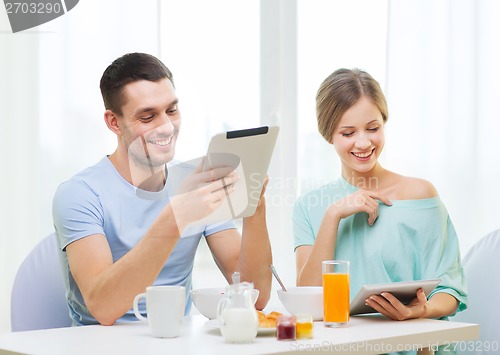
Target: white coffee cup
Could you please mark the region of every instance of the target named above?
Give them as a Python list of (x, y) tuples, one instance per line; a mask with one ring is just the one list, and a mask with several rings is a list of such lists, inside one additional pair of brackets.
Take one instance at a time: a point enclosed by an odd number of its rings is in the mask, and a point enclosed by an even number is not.
[[(140, 294), (135, 297), (133, 305), (133, 309), (136, 317), (141, 320), (148, 321), (153, 336), (161, 338), (171, 338), (179, 335), (185, 308), (185, 287), (181, 286), (150, 286), (146, 288), (146, 292)], [(139, 313), (138, 304), (141, 298), (145, 298), (146, 304), (147, 318)]]

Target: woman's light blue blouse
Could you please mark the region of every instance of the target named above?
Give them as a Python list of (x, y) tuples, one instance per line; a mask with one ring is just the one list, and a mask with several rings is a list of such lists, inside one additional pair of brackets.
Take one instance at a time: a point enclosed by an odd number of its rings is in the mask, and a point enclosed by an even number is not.
[[(443, 292), (451, 294), (460, 302), (458, 310), (465, 310), (467, 301), (465, 280), (460, 256), (458, 239), (453, 225), (445, 207), (439, 197), (418, 200), (394, 200), (392, 207), (379, 202), (379, 215), (373, 226), (368, 225), (368, 214), (361, 212), (340, 221), (334, 259), (351, 261), (350, 282), (351, 299), (355, 296), (363, 284), (381, 283), (440, 278), (441, 283), (430, 296), (437, 292)], [(356, 191), (356, 187), (349, 184), (343, 177), (301, 196), (295, 205), (293, 215), (294, 237), (294, 248), (304, 245), (313, 245), (327, 207), (336, 201)]]

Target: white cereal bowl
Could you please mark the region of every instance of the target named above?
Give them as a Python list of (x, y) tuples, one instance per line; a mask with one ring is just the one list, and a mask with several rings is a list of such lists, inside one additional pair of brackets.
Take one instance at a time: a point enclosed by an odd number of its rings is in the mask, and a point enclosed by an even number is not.
[[(192, 301), (195, 306), (200, 313), (209, 319), (213, 319), (217, 318), (217, 311), (218, 305), (220, 300), (226, 297), (226, 287), (219, 287), (217, 288), (208, 288), (194, 289), (190, 291)], [(252, 300), (254, 304), (257, 300), (259, 294), (259, 290), (253, 288), (252, 293)]]
[(287, 287), (287, 293), (280, 289), (277, 290), (278, 296), (285, 309), (291, 314), (307, 313), (312, 315), (314, 321), (319, 321), (323, 320), (323, 287), (319, 286), (301, 286), (297, 287)]

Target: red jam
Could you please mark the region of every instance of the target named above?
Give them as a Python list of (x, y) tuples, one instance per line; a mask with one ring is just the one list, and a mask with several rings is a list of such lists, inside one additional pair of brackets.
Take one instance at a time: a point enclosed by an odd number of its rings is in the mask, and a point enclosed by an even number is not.
[(296, 340), (296, 331), (295, 318), (292, 316), (279, 316), (277, 320), (277, 327), (276, 334), (277, 340)]

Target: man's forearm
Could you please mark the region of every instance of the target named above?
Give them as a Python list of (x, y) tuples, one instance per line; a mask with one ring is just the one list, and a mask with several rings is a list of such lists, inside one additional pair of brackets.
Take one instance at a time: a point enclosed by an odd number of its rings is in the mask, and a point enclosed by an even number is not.
[(83, 293), (86, 305), (93, 316), (103, 325), (111, 325), (131, 308), (134, 297), (138, 294), (144, 292), (146, 287), (153, 284), (179, 239), (179, 233), (172, 214), (167, 207), (161, 215), (135, 247), (114, 263), (105, 268), (98, 276), (88, 291)]
[(272, 284), (272, 276), (268, 266), (272, 263), (272, 253), (266, 223), (266, 217), (265, 204), (261, 204), (253, 216), (244, 219), (243, 224), (243, 232), (240, 256), (239, 261), (239, 268), (242, 281), (250, 281), (254, 283), (254, 287), (259, 290), (259, 298), (256, 303), (256, 309), (263, 309), (269, 300)]

